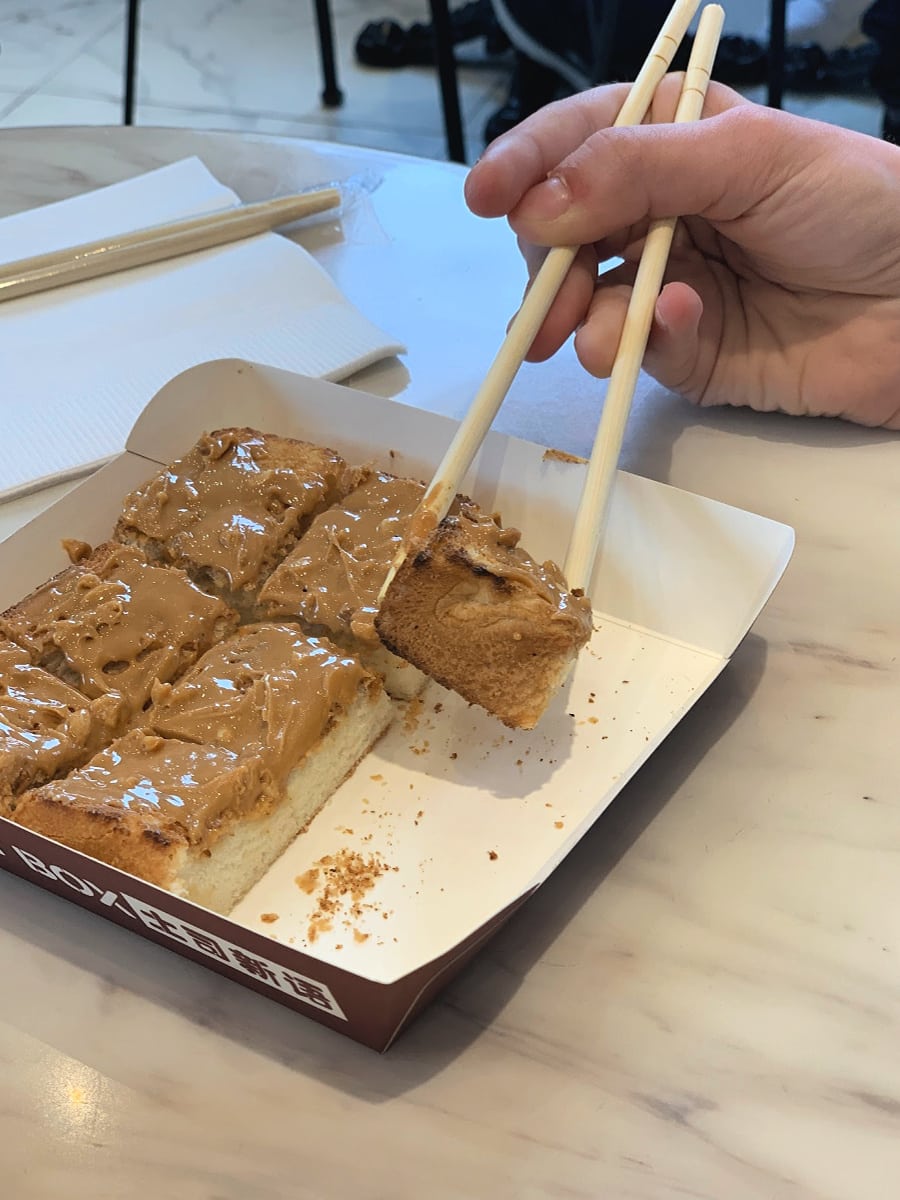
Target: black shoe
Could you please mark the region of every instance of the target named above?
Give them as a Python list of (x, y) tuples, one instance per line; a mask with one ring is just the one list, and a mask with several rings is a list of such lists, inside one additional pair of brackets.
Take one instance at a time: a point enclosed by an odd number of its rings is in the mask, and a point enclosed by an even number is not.
[[(355, 46), (356, 59), (364, 65), (392, 69), (408, 66), (422, 66), (433, 65), (435, 58), (432, 24), (414, 23), (407, 30), (394, 21), (386, 19), (367, 24), (358, 35)], [(460, 8), (450, 12), (451, 33), (454, 47), (483, 36), (486, 40), (486, 54), (491, 55), (503, 54), (508, 47), (508, 42), (494, 19), (490, 0), (471, 0)]]
[(434, 47), (430, 27), (420, 25), (404, 30), (396, 21), (386, 20), (367, 24), (358, 35), (355, 46), (356, 59), (362, 64), (372, 67), (395, 69), (412, 65), (429, 65), (434, 63)]

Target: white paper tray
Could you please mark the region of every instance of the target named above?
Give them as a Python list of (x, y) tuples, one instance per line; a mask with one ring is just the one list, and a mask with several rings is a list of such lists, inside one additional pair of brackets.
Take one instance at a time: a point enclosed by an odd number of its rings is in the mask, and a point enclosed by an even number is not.
[[(434, 684), (427, 689), (420, 710), (403, 715), (312, 823), (225, 921), (29, 833), (26, 850), (43, 865), (70, 855), (80, 880), (100, 879), (91, 888), (55, 887), (103, 912), (98, 890), (116, 894), (140, 931), (161, 941), (239, 979), (235, 945), (265, 951), (280, 967), (326, 983), (341, 1018), (245, 972), (242, 980), (372, 1045), (382, 1047), (479, 943), (545, 879), (727, 663), (784, 571), (794, 543), (790, 528), (638, 477), (619, 474), (592, 591), (597, 628), (570, 681), (534, 733), (514, 732)], [(452, 435), (453, 424), (445, 418), (331, 384), (231, 359), (194, 367), (168, 384), (144, 410), (122, 455), (0, 547), (0, 606), (12, 603), (62, 565), (58, 541), (67, 535), (96, 543), (108, 536), (123, 494), (188, 447), (206, 429), (241, 424), (330, 444), (356, 462), (369, 461), (394, 472), (428, 478)], [(538, 558), (562, 559), (585, 468), (513, 438), (489, 436), (464, 487), (469, 494), (523, 530), (523, 544)], [(306, 939), (318, 893), (307, 894), (294, 882), (323, 856), (344, 848), (380, 856), (389, 867), (366, 897), (362, 914), (337, 913), (330, 930)], [(149, 926), (143, 903), (180, 920), (181, 937)], [(190, 928), (217, 932), (225, 956), (200, 947)], [(0, 835), (24, 845), (25, 832), (4, 821)], [(31, 864), (13, 849), (1, 862), (15, 869)], [(31, 866), (31, 875), (48, 887), (61, 879)], [(118, 901), (106, 901), (106, 915), (125, 923)]]

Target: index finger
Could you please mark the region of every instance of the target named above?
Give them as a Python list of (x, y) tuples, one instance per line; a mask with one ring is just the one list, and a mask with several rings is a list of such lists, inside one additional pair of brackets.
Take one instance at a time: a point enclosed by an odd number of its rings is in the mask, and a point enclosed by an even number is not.
[[(532, 187), (546, 178), (549, 173), (598, 131), (612, 126), (630, 89), (630, 83), (601, 86), (546, 106), (494, 141), (468, 175), (465, 185), (465, 199), (470, 209), (478, 216), (495, 217), (508, 215)], [(647, 119), (655, 123), (672, 121), (680, 92), (682, 75), (666, 76), (657, 90)], [(705, 109), (706, 115), (714, 115), (746, 101), (730, 89), (714, 83), (709, 89)]]
[(511, 211), (530, 187), (547, 176), (551, 170), (595, 132), (612, 124), (629, 90), (629, 84), (619, 84), (601, 87), (546, 106), (491, 143), (467, 176), (464, 192), (467, 205), (477, 215), (485, 217), (503, 216)]

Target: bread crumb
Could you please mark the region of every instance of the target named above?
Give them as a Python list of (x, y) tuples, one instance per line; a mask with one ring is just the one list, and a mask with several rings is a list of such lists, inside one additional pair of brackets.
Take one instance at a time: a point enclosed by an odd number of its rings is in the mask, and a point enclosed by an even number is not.
[(423, 701), (421, 697), (415, 697), (407, 703), (406, 712), (404, 718), (404, 732), (409, 733), (414, 732), (417, 728), (423, 705)]
[(488, 856), (491, 861), (496, 861), (499, 857), (498, 853), (494, 850), (488, 850)]
[(370, 780), (377, 782), (383, 781), (383, 774), (370, 774)]
[(553, 448), (549, 448), (544, 451), (543, 457), (543, 461), (557, 461), (566, 463), (581, 464), (587, 463), (587, 459)]
[(260, 920), (265, 923), (273, 923), (279, 919), (279, 914), (270, 912), (261, 914)]
[(309, 925), (307, 933), (307, 940), (311, 943), (316, 941), (320, 933), (329, 932), (332, 928), (332, 924), (330, 920), (318, 917), (314, 917)]
[(554, 822), (554, 827), (558, 829), (563, 829), (564, 825), (563, 821), (559, 820)]
[(315, 889), (319, 875), (319, 870), (313, 867), (295, 878), (295, 882), (298, 887), (307, 894), (311, 894)]
[[(346, 908), (352, 918), (359, 918), (365, 909), (373, 906), (363, 904), (363, 897), (374, 885), (377, 878), (390, 868), (377, 852), (367, 856), (344, 848), (331, 855), (323, 856), (304, 878), (314, 874), (313, 886), (321, 873), (322, 879), (321, 890), (308, 929), (308, 940), (312, 942), (323, 930), (331, 928), (331, 918)], [(382, 913), (386, 920), (388, 914)]]
[(368, 940), (370, 935), (357, 929), (353, 931), (354, 941), (358, 943), (363, 943)]
[(599, 723), (599, 717), (591, 716), (587, 719), (588, 723), (595, 724)]
[(449, 756), (450, 760), (455, 760), (459, 757), (458, 756), (457, 752), (453, 751)]

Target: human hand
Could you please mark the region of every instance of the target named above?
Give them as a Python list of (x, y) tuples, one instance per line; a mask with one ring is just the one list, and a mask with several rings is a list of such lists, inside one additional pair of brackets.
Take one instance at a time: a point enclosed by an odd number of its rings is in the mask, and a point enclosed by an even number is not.
[[(798, 414), (840, 416), (866, 425), (900, 428), (900, 148), (863, 135), (751, 104), (721, 85), (711, 84), (702, 122), (672, 126), (681, 77), (671, 77), (660, 86), (646, 126), (610, 129), (625, 95), (625, 86), (602, 87), (545, 108), (493, 143), (467, 177), (466, 198), (473, 213), (508, 217), (533, 275), (546, 246), (568, 243), (582, 248), (528, 356), (538, 361), (551, 356), (574, 330), (576, 352), (586, 369), (599, 377), (610, 374), (647, 225), (654, 217), (680, 216), (644, 362), (647, 372), (700, 405), (731, 404)], [(618, 255), (625, 263), (597, 278), (598, 263)]]

